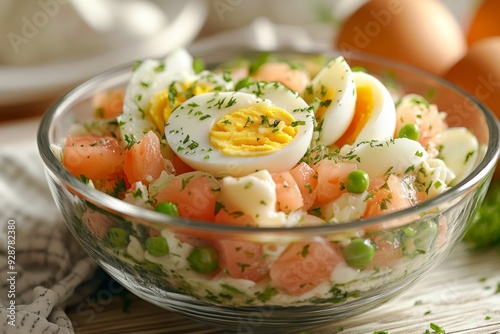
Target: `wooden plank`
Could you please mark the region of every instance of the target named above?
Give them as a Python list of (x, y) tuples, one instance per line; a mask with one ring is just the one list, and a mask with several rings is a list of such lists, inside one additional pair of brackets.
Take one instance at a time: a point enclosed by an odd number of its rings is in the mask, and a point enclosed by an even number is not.
[[(303, 329), (316, 334), (339, 332), (353, 334), (372, 333), (376, 331), (387, 331), (391, 334), (402, 333), (424, 333), (426, 329), (430, 329), (430, 323), (434, 323), (442, 327), (448, 333), (466, 333), (483, 334), (500, 333), (500, 290), (500, 253), (497, 249), (473, 254), (461, 243), (442, 265), (437, 268), (432, 274), (398, 297), (382, 306), (365, 314), (317, 328), (309, 329), (305, 323)], [(68, 310), (69, 315), (75, 325), (76, 333), (121, 333), (136, 333), (153, 334), (157, 333), (194, 334), (228, 333), (227, 331), (211, 328), (157, 307), (129, 294), (131, 302), (128, 312), (123, 311), (123, 299), (115, 297), (99, 306), (93, 314), (88, 313), (89, 308), (78, 311), (76, 307)]]

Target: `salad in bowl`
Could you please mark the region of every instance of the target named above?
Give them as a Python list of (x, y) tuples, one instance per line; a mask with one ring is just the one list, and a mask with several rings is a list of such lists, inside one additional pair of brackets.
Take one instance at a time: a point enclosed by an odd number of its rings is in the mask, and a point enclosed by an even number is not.
[(39, 131), (39, 145), (56, 201), (71, 231), (93, 258), (114, 278), (142, 298), (166, 308), (212, 324), (233, 329), (242, 326), (234, 317), (244, 318), (256, 310), (262, 315), (261, 328), (291, 327), (295, 323), (319, 323), (361, 313), (395, 296), (440, 263), (462, 236), (490, 181), (498, 155), (498, 122), (483, 106), (447, 82), (410, 68), (362, 57), (349, 59), (339, 55), (265, 53), (224, 61), (208, 68), (182, 48), (161, 59), (145, 59), (132, 66), (105, 73), (80, 86), (61, 99), (45, 116)]

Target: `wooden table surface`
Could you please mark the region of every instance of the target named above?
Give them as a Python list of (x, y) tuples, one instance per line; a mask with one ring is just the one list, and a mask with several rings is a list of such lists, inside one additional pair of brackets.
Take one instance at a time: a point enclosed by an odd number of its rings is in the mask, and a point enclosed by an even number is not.
[[(487, 334), (500, 333), (500, 249), (494, 249), (482, 252), (471, 252), (463, 242), (453, 252), (434, 272), (397, 298), (365, 314), (310, 330), (305, 323), (303, 330), (310, 334), (337, 333), (362, 334), (370, 334), (376, 331), (386, 331), (391, 334), (400, 333), (425, 333), (426, 329), (433, 333), (429, 324), (434, 323), (445, 329), (446, 333), (460, 333)], [(102, 291), (98, 291), (96, 295), (78, 305), (67, 310), (74, 324), (77, 333), (107, 333), (111, 334), (132, 333), (152, 334), (157, 333), (193, 334), (226, 333), (230, 332), (208, 327), (150, 304), (134, 296), (128, 291), (100, 300), (95, 296), (110, 296)], [(105, 282), (102, 286), (117, 291), (116, 282)], [(303, 329), (288, 332), (299, 334)]]
[[(463, 242), (453, 252), (434, 272), (402, 295), (380, 307), (365, 314), (314, 329), (306, 329), (309, 334), (337, 333), (337, 332), (354, 334), (371, 333), (375, 331), (386, 331), (391, 334), (400, 333), (425, 333), (432, 323), (439, 325), (448, 333), (500, 334), (500, 248), (478, 253), (470, 252)], [(230, 333), (197, 323), (143, 301), (126, 291), (109, 299), (97, 299), (98, 294), (103, 295), (104, 290), (97, 290), (97, 294), (89, 297), (84, 302), (67, 310), (74, 324), (76, 333), (114, 333), (118, 334), (133, 333), (172, 333), (179, 334)], [(0, 108), (0, 139), (19, 133), (29, 132), (28, 140), (34, 139), (39, 118), (24, 118), (28, 116), (39, 116), (49, 102), (31, 105), (31, 111), (18, 114), (1, 112), (6, 109)], [(104, 281), (104, 286), (117, 286), (113, 281)], [(299, 333), (300, 329), (289, 333)]]

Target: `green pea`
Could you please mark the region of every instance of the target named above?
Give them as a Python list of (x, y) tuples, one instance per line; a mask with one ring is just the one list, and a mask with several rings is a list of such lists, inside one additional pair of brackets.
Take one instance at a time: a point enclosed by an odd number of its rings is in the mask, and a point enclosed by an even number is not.
[(172, 202), (161, 202), (156, 206), (155, 211), (159, 212), (172, 216), (178, 217), (179, 215), (178, 208), (176, 204)]
[(235, 85), (235, 90), (238, 91), (244, 88), (247, 88), (251, 86), (254, 82), (253, 78), (247, 77), (242, 79)]
[(350, 173), (347, 178), (347, 182), (346, 186), (348, 191), (354, 193), (362, 193), (368, 189), (369, 185), (369, 177), (367, 173), (365, 171), (361, 170), (357, 170)]
[(159, 236), (150, 237), (145, 241), (145, 245), (148, 252), (152, 255), (156, 257), (164, 256), (168, 254), (169, 252), (169, 247), (167, 242), (165, 238), (159, 235)]
[(344, 257), (348, 265), (355, 267), (362, 268), (367, 266), (372, 260), (374, 256), (375, 252), (375, 248), (371, 241), (367, 239), (366, 240), (359, 238), (352, 240), (350, 244), (345, 248), (344, 253)]
[(426, 252), (430, 250), (434, 243), (436, 239), (438, 232), (438, 226), (432, 219), (427, 221), (423, 222), (418, 226), (416, 235), (414, 238), (414, 244), (416, 249), (420, 252)]
[(107, 235), (107, 237), (111, 246), (114, 247), (119, 248), (123, 248), (127, 246), (129, 241), (129, 232), (121, 228), (117, 227), (112, 227), (108, 230)]
[(208, 274), (214, 271), (218, 268), (219, 264), (219, 259), (217, 251), (213, 248), (209, 247), (195, 247), (189, 255), (187, 259), (190, 266), (196, 272), (204, 274)]
[(407, 138), (415, 141), (419, 141), (420, 133), (419, 129), (416, 124), (412, 123), (407, 123), (403, 125), (399, 131), (398, 137), (401, 138)]

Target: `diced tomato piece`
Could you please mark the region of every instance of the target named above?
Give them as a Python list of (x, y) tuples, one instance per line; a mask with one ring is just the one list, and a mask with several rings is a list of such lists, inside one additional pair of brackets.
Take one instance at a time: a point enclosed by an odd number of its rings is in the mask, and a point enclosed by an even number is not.
[(329, 244), (312, 241), (309, 242), (304, 241), (291, 244), (270, 267), (270, 275), (273, 285), (278, 289), (291, 295), (300, 295), (313, 289), (325, 281), (329, 279), (331, 273), (338, 263), (342, 261), (342, 257)]
[(318, 176), (315, 170), (307, 164), (303, 162), (301, 162), (289, 172), (295, 180), (300, 191), (301, 192), (304, 204), (303, 205), (304, 210), (310, 209), (314, 203), (316, 199), (316, 189), (318, 182)]
[(178, 208), (179, 214), (182, 217), (206, 221), (214, 221), (215, 212), (216, 196), (210, 186), (210, 183), (207, 177), (201, 176), (194, 176), (183, 179), (182, 175), (174, 178), (162, 189), (158, 193), (156, 197), (157, 202), (169, 201), (176, 204)]
[(125, 156), (124, 150), (120, 147), (118, 142), (115, 138), (109, 137), (86, 136), (78, 137), (68, 136), (63, 151), (63, 164), (68, 171), (76, 177), (83, 175), (92, 180), (98, 180), (109, 176), (122, 170)]
[(85, 211), (82, 217), (82, 224), (87, 227), (92, 234), (96, 237), (102, 239), (105, 237), (109, 229), (113, 224), (113, 220), (108, 216), (93, 210), (89, 209)]
[(304, 203), (301, 193), (297, 184), (295, 180), (290, 173), (291, 172), (286, 171), (281, 173), (273, 173), (272, 177), (276, 185), (277, 205), (276, 209), (287, 213), (302, 208)]
[(382, 179), (372, 180), (369, 191), (371, 197), (367, 200), (367, 206), (365, 212), (364, 217), (370, 217), (389, 213), (407, 208), (413, 205), (413, 198), (417, 197), (415, 190), (406, 182), (403, 179), (399, 178), (392, 173), (385, 182)]
[(358, 167), (351, 163), (337, 163), (331, 160), (323, 160), (317, 165), (318, 181), (316, 192), (317, 203), (320, 205), (327, 204), (339, 198), (343, 193), (348, 192), (345, 185), (348, 175)]
[(114, 89), (107, 91), (98, 93), (94, 97), (92, 102), (97, 118), (101, 118), (108, 119), (115, 117), (122, 113), (123, 107), (123, 102), (125, 93), (125, 89)]
[(140, 181), (147, 186), (152, 181), (160, 176), (165, 167), (164, 159), (161, 153), (160, 142), (157, 136), (150, 130), (141, 140), (141, 141), (133, 145), (128, 151), (125, 157), (124, 164), (124, 171), (130, 183), (134, 183)]
[(231, 225), (244, 226), (256, 226), (255, 220), (248, 215), (240, 212), (235, 212), (225, 209), (221, 209), (215, 216), (214, 221), (218, 223)]
[(249, 241), (237, 240), (223, 239), (216, 242), (216, 247), (219, 252), (220, 267), (227, 272), (227, 274), (233, 278), (250, 280), (257, 282), (268, 276), (268, 267), (263, 258), (262, 246), (257, 243)]
[(373, 268), (377, 269), (388, 268), (392, 267), (401, 259), (403, 255), (403, 251), (401, 246), (398, 241), (394, 241), (386, 240), (382, 238), (376, 238), (374, 241), (376, 245), (376, 250), (373, 258), (368, 268)]

